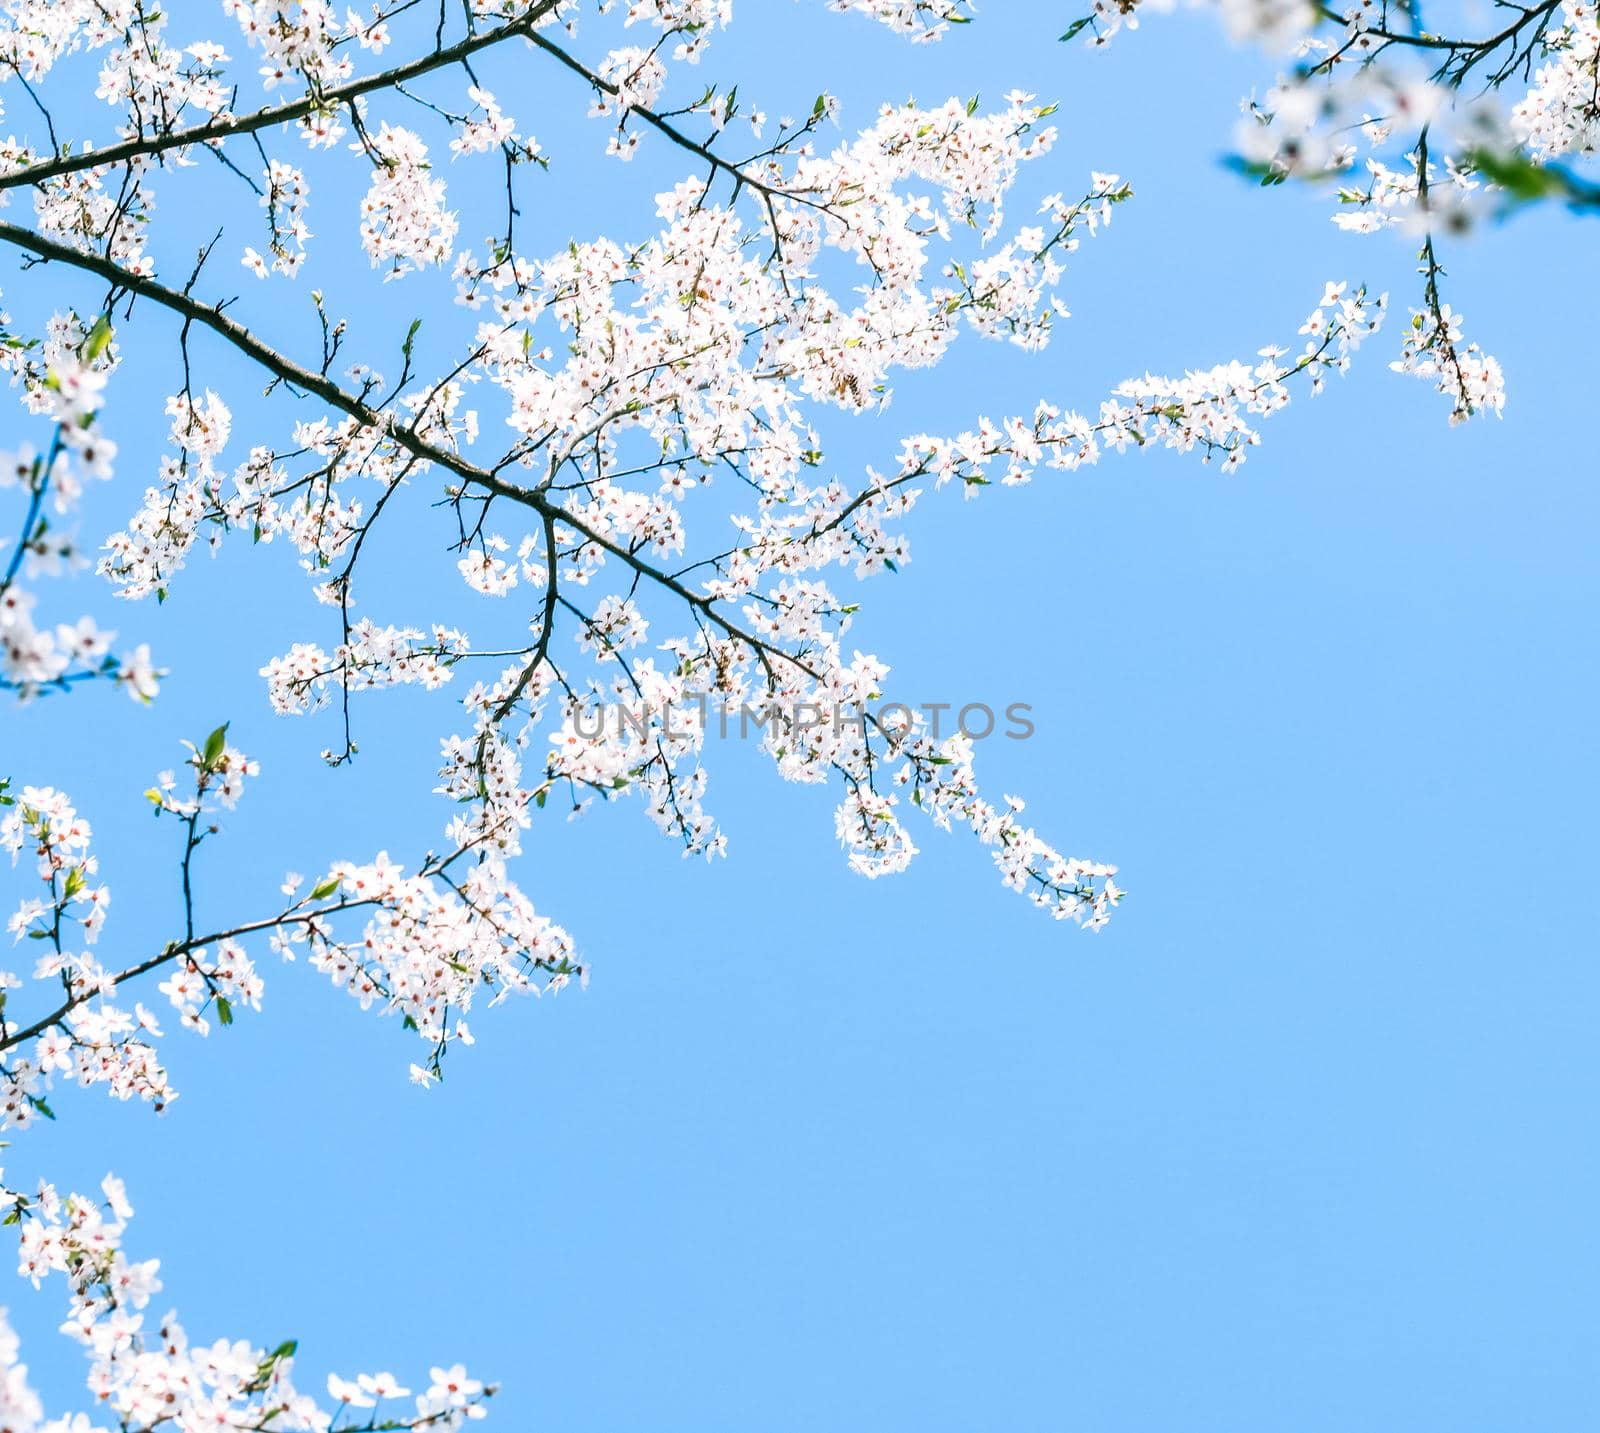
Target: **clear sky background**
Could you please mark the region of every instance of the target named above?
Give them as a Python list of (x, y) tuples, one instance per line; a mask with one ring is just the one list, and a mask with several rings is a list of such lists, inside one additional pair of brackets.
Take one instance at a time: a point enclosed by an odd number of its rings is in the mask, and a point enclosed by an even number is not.
[[(413, 1385), (442, 1360), (503, 1383), (490, 1426), (514, 1430), (1189, 1430), (1568, 1430), (1600, 1424), (1600, 1278), (1595, 837), (1600, 514), (1594, 451), (1597, 226), (1555, 212), (1522, 218), (1449, 250), (1450, 298), (1508, 374), (1506, 419), (1449, 430), (1446, 400), (1389, 370), (1397, 323), (1315, 402), (1297, 398), (1236, 477), (1166, 454), (1132, 455), (968, 503), (947, 492), (917, 511), (911, 565), (870, 585), (856, 637), (915, 699), (1032, 703), (1036, 737), (983, 744), (978, 770), (1070, 852), (1119, 863), (1130, 898), (1101, 937), (1051, 923), (999, 887), (981, 849), (920, 826), (923, 855), (902, 878), (861, 882), (833, 846), (830, 795), (780, 784), (752, 748), (715, 750), (711, 804), (733, 836), (725, 864), (684, 863), (630, 803), (536, 830), (520, 878), (594, 961), (591, 989), (493, 1011), (432, 1093), (405, 1083), (421, 1045), (298, 967), (266, 963), (267, 1008), (204, 1040), (169, 1032), (165, 1057), (183, 1096), (164, 1118), (72, 1090), (6, 1153), (8, 1177), (88, 1188), (115, 1168), (137, 1207), (130, 1252), (162, 1257), (166, 1292), (195, 1338), (301, 1339), (304, 1381), (386, 1367)], [(1040, 357), (963, 339), (942, 369), (907, 378), (883, 418), (830, 429), (829, 457), (846, 476), (892, 457), (899, 435), (1056, 402), (1087, 408), (1123, 376), (1212, 364), (1294, 336), (1328, 277), (1367, 281), (1404, 309), (1416, 282), (1404, 240), (1339, 234), (1326, 195), (1251, 189), (1220, 169), (1242, 95), (1271, 75), (1200, 16), (1152, 20), (1102, 56), (1054, 43), (1072, 7), (1000, 0), (943, 45), (918, 48), (811, 4), (747, 0), (705, 69), (774, 115), (836, 90), (850, 128), (882, 101), (1029, 90), (1060, 102), (1061, 145), (1022, 192), (1073, 191), (1092, 167), (1129, 177), (1138, 195), (1071, 263), (1068, 325)], [(316, 758), (332, 727), (272, 717), (256, 668), (295, 639), (333, 639), (287, 551), (235, 548), (182, 574), (166, 607), (114, 605), (89, 580), (41, 585), (63, 616), (90, 607), (175, 670), (152, 709), (92, 689), (0, 717), (0, 769), (72, 790), (94, 823), (114, 906), (101, 954), (144, 955), (174, 929), (176, 829), (151, 825), (139, 790), (220, 719), (265, 772), (204, 859), (203, 913), (271, 910), (282, 873), (385, 848), (414, 862), (448, 814), (430, 794), (448, 699), (395, 691), (359, 703), (361, 760), (331, 773)], [(537, 253), (595, 233), (646, 233), (651, 194), (689, 168), (650, 142), (633, 169), (603, 163), (582, 88), (531, 55), (491, 64), (486, 80), (556, 159), (524, 192)], [(352, 244), (358, 181), (312, 183), (317, 265), (298, 288), (218, 269), (214, 287), (244, 290), (267, 336), (311, 352), (310, 283), (347, 296), (354, 355), (385, 365), (414, 313), (450, 352), (461, 322), (441, 281), (378, 287)], [(152, 311), (128, 328), (105, 419), (123, 459), (83, 526), (103, 532), (130, 512), (163, 444), (173, 327)], [(368, 600), (381, 621), (426, 621), (463, 598), (422, 493)], [(52, 1408), (78, 1404), (81, 1355), (57, 1335), (62, 1289), (3, 1291)], [(234, 190), (215, 168), (162, 188), (165, 271), (176, 272)], [(234, 456), (283, 432), (285, 408), (253, 401), (260, 382), (205, 344), (201, 373), (237, 407)], [(7, 263), (0, 285), (18, 318), (43, 310), (58, 279)], [(452, 190), (464, 210), (489, 198), (456, 166)]]

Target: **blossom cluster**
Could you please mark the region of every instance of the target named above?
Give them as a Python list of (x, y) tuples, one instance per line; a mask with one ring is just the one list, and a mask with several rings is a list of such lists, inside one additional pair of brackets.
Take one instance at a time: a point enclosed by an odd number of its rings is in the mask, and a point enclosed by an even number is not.
[(1435, 309), (1415, 310), (1404, 332), (1401, 357), (1390, 366), (1395, 370), (1433, 381), (1437, 390), (1451, 400), (1450, 422), (1460, 424), (1481, 411), (1500, 415), (1505, 403), (1504, 379), (1499, 363), (1474, 343), (1465, 343), (1460, 318), (1445, 304)]
[(432, 691), (451, 679), (453, 664), (468, 653), (469, 645), (462, 633), (439, 626), (426, 638), (419, 628), (378, 627), (372, 620), (363, 618), (352, 624), (346, 640), (330, 654), (314, 643), (297, 643), (285, 654), (273, 658), (261, 669), (274, 710), (283, 714), (299, 714), (327, 702), (332, 691), (348, 692), (370, 687), (417, 684)]
[(1562, 7), (1562, 24), (1544, 38), (1545, 62), (1537, 69), (1532, 86), (1511, 111), (1511, 123), (1520, 141), (1538, 158), (1593, 153), (1600, 145), (1600, 13), (1590, 0), (1566, 0)]
[[(1592, 0), (1550, 0), (1504, 7), (1507, 21), (1473, 38), (1471, 9), (1458, 18), (1470, 33), (1459, 35), (1430, 10), (1427, 29), (1413, 10), (1360, 0), (1344, 5), (1310, 5), (1301, 0), (1195, 0), (1195, 7), (1216, 9), (1233, 39), (1254, 42), (1293, 61), (1261, 95), (1245, 99), (1237, 136), (1236, 167), (1267, 185), (1291, 179), (1334, 182), (1340, 206), (1332, 220), (1346, 231), (1364, 234), (1395, 230), (1420, 242), (1424, 298), (1392, 369), (1433, 379), (1451, 400), (1451, 422), (1503, 411), (1501, 367), (1476, 344), (1459, 343), (1459, 320), (1442, 297), (1439, 242), (1469, 232), (1484, 216), (1553, 196), (1589, 210), (1600, 204), (1600, 185), (1555, 161), (1591, 156), (1600, 145), (1600, 19)], [(1141, 13), (1174, 9), (1174, 0), (1098, 0), (1063, 38), (1086, 32), (1089, 44), (1103, 47), (1119, 30), (1136, 28)]]
[[(235, 1008), (258, 1008), (263, 984), (232, 932), (205, 942), (194, 931), (190, 873), (195, 851), (215, 829), (208, 818), (220, 808), (232, 809), (259, 766), (227, 742), (220, 728), (201, 746), (190, 746), (194, 795), (177, 796), (175, 776), (168, 771), (145, 793), (158, 815), (175, 816), (187, 830), (181, 864), (188, 930), (159, 954), (118, 971), (90, 953), (103, 927), (110, 901), (109, 887), (98, 882), (99, 858), (91, 852), (92, 827), (65, 794), (50, 787), (25, 786), (16, 792), (0, 782), (0, 850), (10, 851), (14, 865), (26, 852), (32, 859), (40, 893), (23, 898), (6, 924), (16, 941), (38, 941), (42, 952), (34, 963), (33, 979), (59, 992), (56, 1008), (29, 1023), (0, 1005), (0, 1127), (24, 1127), (38, 1115), (52, 1115), (43, 1095), (58, 1074), (84, 1087), (102, 1084), (115, 1099), (143, 1099), (160, 1111), (176, 1097), (153, 1043), (162, 1034), (156, 1014), (136, 999), (130, 1007), (118, 997), (120, 987), (137, 977), (170, 967), (171, 973), (159, 987), (186, 1026), (203, 1035), (210, 1029), (204, 1012), (214, 1010), (229, 1024)], [(9, 971), (0, 977), (0, 989), (19, 992), (25, 984)]]
[[(509, 877), (503, 856), (493, 845), (458, 870), (437, 862), (410, 876), (384, 852), (368, 863), (338, 862), (312, 895), (337, 896), (340, 910), (366, 906), (374, 911), (356, 936), (339, 936), (330, 917), (297, 921), (274, 932), (273, 944), (288, 959), (302, 942), (308, 949), (308, 962), (361, 1005), (395, 1015), (431, 1047), (425, 1062), (410, 1067), (414, 1081), (425, 1085), (439, 1078), (447, 1045), (474, 1042), (467, 1018), (480, 997), (491, 1007), (516, 994), (556, 994), (574, 980), (587, 984), (587, 968), (577, 959), (568, 933), (541, 913)], [(452, 834), (467, 838), (464, 822)]]
[(311, 236), (306, 217), (309, 200), (309, 185), (302, 169), (276, 159), (268, 159), (265, 188), (259, 204), (268, 211), (270, 265), (254, 247), (246, 247), (242, 261), (257, 277), (264, 278), (272, 271), (294, 278), (307, 257), (306, 242)]
[(830, 8), (841, 12), (852, 11), (863, 14), (919, 42), (937, 40), (945, 34), (949, 25), (967, 23), (971, 17), (971, 8), (967, 0), (825, 0)]
[(133, 1211), (121, 1180), (107, 1175), (99, 1199), (41, 1184), (31, 1193), (0, 1186), (0, 1197), (19, 1236), (18, 1272), (36, 1286), (58, 1277), (66, 1284), (69, 1311), (61, 1332), (81, 1346), (90, 1366), (86, 1380), (94, 1413), (49, 1419), (19, 1360), (19, 1342), (0, 1309), (0, 1424), (11, 1433), (103, 1433), (109, 1426), (134, 1433), (168, 1427), (182, 1429), (293, 1430), (326, 1433), (341, 1416), (358, 1409), (382, 1410), (363, 1423), (344, 1421), (346, 1433), (382, 1428), (454, 1430), (483, 1417), (494, 1390), (459, 1366), (432, 1368), (428, 1388), (414, 1396), (388, 1372), (328, 1377), (326, 1402), (300, 1390), (295, 1383), (296, 1342), (288, 1340), (270, 1349), (240, 1339), (193, 1342), (174, 1312), (155, 1319), (146, 1312), (162, 1289), (159, 1260), (129, 1258), (123, 1242)]
[(110, 650), (116, 634), (102, 630), (90, 616), (51, 625), (36, 618), (38, 596), (30, 584), (36, 579), (69, 573), (89, 565), (71, 530), (57, 525), (83, 500), (85, 483), (110, 479), (117, 447), (99, 426), (105, 381), (118, 360), (111, 328), (104, 318), (88, 329), (70, 312), (54, 316), (43, 344), (32, 345), (5, 332), (9, 320), (0, 314), (0, 367), (20, 389), (28, 412), (51, 423), (53, 434), (44, 453), (26, 444), (0, 456), (0, 501), (19, 504), (11, 509), (21, 528), (13, 538), (0, 537), (0, 689), (28, 696), (83, 680), (103, 677), (121, 683), (136, 700), (148, 701), (158, 690), (158, 676), (145, 645), (121, 657)]
[(101, 1084), (117, 1100), (139, 1098), (162, 1110), (177, 1097), (154, 1044), (163, 1035), (156, 1014), (122, 989), (152, 982), (186, 1028), (204, 1037), (217, 1019), (227, 1027), (243, 1009), (260, 1010), (265, 984), (247, 948), (253, 942), (291, 962), (300, 954), (365, 1008), (392, 1014), (429, 1045), (425, 1063), (412, 1068), (422, 1083), (437, 1079), (448, 1044), (473, 1042), (467, 1018), (481, 998), (493, 1006), (513, 994), (555, 993), (588, 975), (565, 931), (538, 912), (507, 874), (506, 855), (517, 847), (511, 832), (488, 841), (465, 820), (451, 824), (455, 847), (410, 875), (383, 853), (369, 863), (339, 861), (306, 891), (299, 875), (285, 879), (286, 907), (208, 934), (198, 928), (194, 900), (196, 855), (260, 771), (257, 763), (228, 742), (225, 726), (188, 748), (189, 789), (181, 791), (175, 772), (164, 772), (144, 794), (157, 816), (180, 824), (179, 865), (185, 929), (161, 949), (118, 970), (92, 954), (111, 901), (91, 845), (93, 830), (68, 796), (52, 788), (0, 784), (0, 849), (31, 860), (36, 884), (7, 921), (12, 936), (40, 943), (33, 989), (55, 990), (55, 1006), (32, 1020), (9, 1007), (26, 982), (7, 972), (0, 984), (0, 1127), (24, 1127), (38, 1116), (54, 1117), (44, 1097), (58, 1074), (85, 1087)]
[(414, 267), (445, 264), (450, 258), (459, 225), (456, 215), (445, 208), (445, 184), (432, 173), (427, 146), (415, 132), (384, 123), (376, 135), (364, 135), (352, 148), (369, 152), (374, 163), (369, 190), (361, 202), (361, 241), (375, 267), (387, 263), (390, 278), (398, 278)]

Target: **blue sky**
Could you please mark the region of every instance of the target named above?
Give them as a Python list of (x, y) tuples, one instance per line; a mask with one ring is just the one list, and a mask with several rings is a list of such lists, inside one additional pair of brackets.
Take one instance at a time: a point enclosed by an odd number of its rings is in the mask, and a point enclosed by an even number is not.
[[(1505, 421), (1449, 430), (1446, 400), (1389, 370), (1394, 324), (1322, 398), (1292, 404), (1233, 478), (1168, 454), (1130, 456), (964, 504), (952, 492), (918, 509), (910, 566), (871, 585), (856, 634), (918, 698), (1032, 703), (1038, 734), (981, 749), (989, 789), (1024, 793), (1041, 830), (1074, 853), (1118, 862), (1131, 897), (1099, 938), (1048, 922), (998, 887), (981, 850), (926, 830), (910, 873), (868, 885), (844, 869), (825, 792), (784, 786), (736, 743), (714, 754), (711, 801), (733, 838), (725, 864), (684, 863), (631, 804), (535, 833), (521, 876), (595, 963), (589, 991), (496, 1010), (430, 1094), (404, 1082), (419, 1047), (300, 967), (267, 967), (267, 1008), (204, 1040), (169, 1034), (166, 1061), (184, 1095), (165, 1118), (64, 1091), (57, 1123), (14, 1142), (7, 1176), (87, 1187), (115, 1168), (138, 1209), (131, 1250), (154, 1255), (193, 1338), (300, 1339), (307, 1374), (391, 1368), (406, 1381), (455, 1358), (502, 1384), (495, 1428), (650, 1429), (1496, 1430), (1588, 1428), (1600, 1417), (1595, 866), (1598, 518), (1592, 438), (1595, 228), (1553, 212), (1520, 218), (1449, 252), (1450, 298), (1508, 374)], [(704, 63), (773, 115), (835, 89), (848, 127), (885, 99), (1032, 91), (1060, 102), (1061, 145), (1028, 185), (1070, 191), (1093, 167), (1129, 177), (1138, 195), (1072, 262), (1057, 345), (1035, 357), (963, 340), (944, 368), (906, 380), (887, 415), (828, 434), (841, 473), (888, 459), (900, 434), (1056, 401), (1085, 408), (1125, 375), (1206, 365), (1291, 339), (1328, 277), (1367, 281), (1403, 310), (1416, 282), (1405, 242), (1336, 232), (1325, 195), (1251, 189), (1220, 169), (1241, 97), (1271, 73), (1192, 15), (1153, 20), (1102, 55), (1052, 43), (1072, 12), (999, 3), (941, 46), (916, 48), (812, 5), (747, 5)], [(436, 741), (455, 719), (437, 699), (399, 691), (360, 704), (362, 759), (334, 773), (316, 759), (329, 731), (272, 716), (255, 669), (292, 640), (329, 636), (288, 554), (233, 549), (184, 573), (165, 608), (113, 605), (88, 580), (50, 592), (150, 642), (175, 675), (148, 712), (93, 690), (4, 713), (0, 768), (72, 790), (93, 822), (114, 902), (102, 952), (144, 953), (173, 928), (175, 852), (138, 792), (221, 718), (265, 771), (205, 860), (204, 911), (270, 907), (282, 872), (384, 847), (412, 858), (437, 837)], [(687, 170), (650, 144), (632, 169), (601, 165), (582, 91), (529, 55), (486, 76), (557, 161), (527, 192), (535, 251), (598, 232), (643, 232), (653, 191)], [(352, 353), (391, 351), (414, 313), (449, 348), (448, 285), (377, 286), (352, 256), (354, 193), (313, 183), (312, 230), (338, 236), (309, 277), (352, 306)], [(161, 449), (171, 325), (138, 314), (104, 420), (124, 451), (84, 530), (118, 523)], [(386, 621), (426, 620), (454, 584), (436, 518), (420, 505), (369, 599)], [(60, 1290), (5, 1292), (34, 1377), (63, 1408), (82, 1386), (79, 1351), (54, 1335)], [(161, 191), (168, 270), (212, 228), (222, 175), (194, 172)], [(276, 435), (285, 410), (254, 402), (248, 373), (205, 349), (204, 378)], [(310, 310), (245, 292), (267, 334), (305, 350)], [(39, 271), (0, 279), (19, 318), (59, 293)], [(1003, 574), (975, 599), (974, 567)]]

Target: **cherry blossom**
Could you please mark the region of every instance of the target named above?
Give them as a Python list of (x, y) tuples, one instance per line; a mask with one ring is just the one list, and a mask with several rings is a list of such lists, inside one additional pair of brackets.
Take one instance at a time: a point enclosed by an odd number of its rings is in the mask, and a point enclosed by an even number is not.
[[(1280, 340), (1247, 355), (1068, 392), (1057, 365), (997, 413), (952, 411), (931, 433), (897, 430), (868, 465), (829, 456), (840, 431), (888, 410), (907, 376), (995, 343), (1031, 356), (1059, 344), (1134, 183), (1064, 152), (1050, 95), (937, 93), (852, 112), (825, 88), (793, 114), (715, 69), (737, 8), (728, 0), (472, 0), (460, 7), (223, 0), (221, 14), (121, 0), (0, 0), (0, 61), (11, 133), (0, 142), (0, 239), (63, 293), (31, 326), (0, 314), (0, 363), (22, 408), (0, 483), (0, 687), (27, 701), (112, 683), (143, 704), (160, 695), (158, 609), (202, 550), (223, 563), (277, 563), (314, 598), (259, 657), (260, 710), (305, 722), (329, 769), (360, 759), (363, 726), (397, 686), (438, 712), (439, 848), (285, 857), (301, 868), (256, 910), (218, 906), (243, 889), (223, 838), (264, 776), (224, 723), (191, 744), (142, 798), (174, 855), (172, 929), (101, 937), (113, 906), (90, 821), (116, 793), (60, 790), (45, 763), (0, 782), (0, 840), (20, 889), (6, 921), (20, 959), (0, 979), (0, 1125), (24, 1130), (75, 1085), (167, 1110), (191, 1040), (270, 1013), (279, 979), (325, 982), (400, 1036), (413, 1083), (435, 1087), (489, 1006), (584, 986), (592, 956), (522, 848), (570, 820), (628, 801), (686, 857), (718, 858), (735, 838), (715, 814), (716, 745), (731, 729), (757, 743), (778, 781), (826, 787), (844, 863), (869, 880), (905, 871), (932, 830), (961, 837), (975, 865), (1054, 919), (1100, 932), (1125, 898), (1117, 867), (1035, 827), (1026, 800), (980, 780), (981, 740), (908, 705), (891, 644), (864, 620), (872, 588), (915, 558), (917, 509), (1161, 450), (1235, 474), (1295, 396), (1321, 393), (1381, 327), (1388, 295), (1347, 280), (1285, 300)], [(1257, 182), (1327, 184), (1340, 228), (1414, 248), (1420, 289), (1392, 366), (1439, 389), (1455, 422), (1504, 408), (1503, 376), (1446, 298), (1442, 252), (1486, 214), (1541, 196), (1600, 203), (1576, 169), (1596, 145), (1596, 13), (1587, 0), (1515, 8), (1505, 29), (1464, 41), (1416, 30), (1410, 10), (1223, 0), (1220, 27), (1273, 65), (1238, 121), (1236, 167)], [(128, 1198), (109, 1177), (100, 1198), (3, 1190), (27, 1279), (69, 1286), (68, 1334), (88, 1352), (92, 1413), (48, 1420), (0, 1319), (0, 1424), (17, 1429), (290, 1428), (454, 1428), (483, 1416), (492, 1389), (457, 1363), (407, 1377), (339, 1369), (314, 1399), (293, 1385), (294, 1344), (190, 1343), (176, 1320), (147, 1318), (159, 1265), (123, 1253)], [(648, 200), (627, 223), (543, 204), (549, 115), (598, 119), (595, 153)], [(915, 42), (953, 42), (980, 15), (967, 0), (804, 0), (818, 24), (875, 24)], [(403, 510), (432, 529), (457, 606), (429, 611), (422, 591), (379, 598), (368, 574)], [(165, 375), (161, 453), (116, 446), (126, 359)], [(324, 258), (352, 257), (396, 283), (378, 316), (307, 282)], [(55, 602), (56, 579), (93, 568), (134, 642)], [(1066, 30), (1100, 48), (1162, 3), (1100, 0)], [(173, 216), (201, 184), (221, 223), (214, 234), (177, 234)], [(81, 535), (106, 481), (120, 517)]]
[[(430, 1387), (414, 1397), (387, 1372), (327, 1378), (328, 1404), (300, 1391), (295, 1384), (296, 1341), (289, 1339), (269, 1349), (240, 1339), (195, 1343), (172, 1311), (158, 1319), (149, 1312), (163, 1288), (159, 1259), (132, 1260), (122, 1246), (133, 1211), (120, 1179), (107, 1175), (99, 1199), (41, 1184), (32, 1194), (0, 1186), (8, 1223), (18, 1230), (18, 1272), (36, 1287), (59, 1278), (68, 1293), (68, 1315), (61, 1332), (81, 1346), (90, 1366), (86, 1380), (95, 1412), (46, 1421), (43, 1406), (29, 1384), (17, 1338), (0, 1310), (0, 1423), (15, 1433), (85, 1433), (110, 1426), (141, 1433), (161, 1427), (251, 1430), (288, 1429), (327, 1433), (341, 1413), (340, 1427), (350, 1433), (389, 1429), (456, 1429), (483, 1416), (496, 1389), (467, 1375), (463, 1365), (432, 1369)], [(371, 1410), (354, 1419), (347, 1415), (354, 1410)]]
[(1600, 19), (1593, 4), (1580, 0), (1568, 0), (1561, 8), (1562, 23), (1542, 37), (1546, 61), (1539, 68), (1529, 92), (1511, 109), (1511, 124), (1519, 140), (1538, 158), (1593, 152), (1600, 143), (1600, 89), (1596, 83), (1600, 70)]

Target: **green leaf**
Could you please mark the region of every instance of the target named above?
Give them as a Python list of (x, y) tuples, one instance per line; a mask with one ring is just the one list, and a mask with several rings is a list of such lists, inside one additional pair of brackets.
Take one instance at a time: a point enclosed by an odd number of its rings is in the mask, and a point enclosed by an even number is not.
[(1286, 183), (1287, 174), (1270, 163), (1254, 160), (1249, 160), (1237, 155), (1228, 155), (1222, 160), (1223, 166), (1246, 178), (1257, 180), (1263, 188)]
[(215, 1000), (219, 1019), (223, 1026), (230, 1026), (233, 1022), (233, 1014), (231, 1004), (226, 997), (218, 995)]
[(1092, 16), (1085, 16), (1073, 22), (1059, 38), (1062, 43), (1073, 39), (1092, 22)]
[(225, 722), (210, 733), (205, 742), (201, 754), (201, 760), (207, 769), (214, 769), (224, 753), (228, 723)]
[(111, 342), (113, 331), (107, 314), (100, 314), (83, 345), (82, 356), (86, 362), (92, 363), (102, 355)]
[(1469, 151), (1467, 158), (1476, 169), (1507, 195), (1512, 206), (1551, 198), (1560, 200), (1576, 211), (1600, 208), (1600, 188), (1560, 164), (1538, 163), (1519, 152), (1503, 153), (1485, 149)]
[(309, 899), (316, 901), (325, 899), (332, 895), (339, 890), (341, 883), (338, 877), (330, 877), (317, 885), (311, 892)]
[[(298, 1342), (294, 1340), (286, 1340), (270, 1353), (266, 1355), (258, 1365), (254, 1383), (254, 1390), (258, 1391), (265, 1387), (275, 1370), (276, 1365), (281, 1361), (292, 1358), (298, 1349)], [(279, 1411), (274, 1409), (263, 1422), (263, 1426)]]

